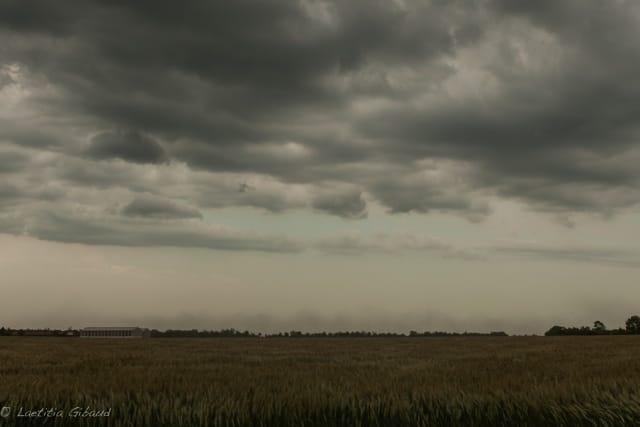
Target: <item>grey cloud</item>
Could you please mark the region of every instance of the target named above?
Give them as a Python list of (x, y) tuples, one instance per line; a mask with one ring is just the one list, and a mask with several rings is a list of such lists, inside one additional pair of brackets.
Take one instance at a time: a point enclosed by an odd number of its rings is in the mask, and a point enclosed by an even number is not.
[(6, 214), (0, 218), (1, 231), (59, 242), (140, 247), (161, 246), (184, 247), (195, 247), (224, 250), (262, 251), (269, 252), (298, 252), (304, 248), (301, 244), (282, 236), (251, 233), (191, 220), (163, 221), (159, 223), (155, 221), (127, 219), (91, 209), (79, 208), (66, 208), (55, 211), (37, 208), (31, 212), (16, 211), (13, 215)]
[(0, 70), (0, 89), (1, 91), (4, 87), (15, 83), (15, 81), (11, 75), (7, 67), (1, 67)]
[(91, 189), (98, 189), (105, 195), (115, 191), (121, 191), (120, 197), (131, 198), (130, 192), (154, 194), (161, 198), (184, 200), (186, 203), (204, 208), (217, 208), (229, 206), (247, 206), (260, 208), (273, 212), (278, 212), (307, 206), (310, 190), (309, 185), (287, 184), (265, 175), (229, 173), (216, 173), (194, 170), (179, 162), (163, 165), (130, 163), (123, 161), (89, 161), (71, 156), (51, 154), (47, 160), (30, 169), (30, 175), (44, 182), (60, 182), (79, 194)]
[(44, 124), (33, 121), (28, 121), (25, 123), (16, 123), (16, 119), (5, 119), (0, 116), (0, 143), (15, 144), (24, 147), (29, 147), (46, 150), (56, 147), (61, 147), (65, 145), (64, 138), (61, 137), (59, 130), (54, 131)]
[(381, 251), (387, 252), (389, 248), (385, 246), (384, 242), (376, 241), (367, 241), (360, 233), (347, 233), (347, 234), (325, 237), (316, 242), (315, 247), (324, 253), (343, 255), (360, 255), (367, 252), (376, 251), (376, 252)]
[(505, 262), (518, 258), (533, 260), (590, 263), (631, 268), (640, 268), (640, 252), (630, 249), (615, 248), (605, 245), (582, 245), (561, 243), (515, 242), (488, 242), (462, 245), (444, 241), (430, 236), (411, 233), (396, 233), (374, 232), (366, 234), (359, 232), (349, 232), (326, 237), (314, 242), (313, 247), (323, 253), (341, 255), (359, 255), (377, 253), (428, 252), (446, 258), (453, 258), (474, 261), (498, 260)]
[(390, 170), (389, 173), (397, 172), (390, 177), (375, 177), (370, 184), (370, 191), (376, 197), (394, 213), (420, 212), (425, 213), (431, 211), (451, 212), (460, 214), (472, 221), (480, 221), (492, 211), (488, 202), (473, 192), (473, 188), (464, 180), (465, 171), (459, 170), (459, 166), (433, 164), (422, 168), (418, 167), (412, 167), (413, 171), (409, 173), (405, 170)]
[(56, 35), (67, 36), (73, 34), (73, 27), (78, 24), (83, 12), (86, 11), (85, 2), (72, 0), (67, 7), (57, 7), (46, 2), (32, 1), (23, 2), (17, 1), (13, 1), (3, 2), (0, 6), (1, 23), (5, 26), (17, 31), (38, 32), (43, 32)]
[(20, 213), (16, 212), (8, 212), (0, 212), (0, 233), (6, 233), (14, 235), (23, 235), (24, 227), (25, 226), (24, 217)]
[(89, 161), (83, 162), (75, 159), (63, 158), (57, 161), (54, 167), (56, 177), (66, 181), (71, 185), (83, 186), (104, 189), (121, 186), (140, 191), (151, 191), (140, 181), (143, 181), (143, 177), (136, 166), (143, 167), (147, 165), (128, 165), (123, 162), (113, 163), (107, 163), (96, 161)]
[(43, 202), (60, 201), (64, 200), (67, 193), (68, 189), (56, 182), (47, 182), (40, 179), (17, 179), (9, 173), (9, 176), (4, 178), (0, 185), (0, 207), (5, 206), (17, 206), (34, 202), (43, 201)]
[[(528, 180), (544, 184), (550, 192), (558, 185), (571, 186), (573, 193), (582, 194), (584, 200), (598, 198), (594, 188), (622, 188), (629, 186), (637, 199), (639, 173), (628, 168), (604, 170), (601, 166), (611, 155), (620, 155), (637, 147), (638, 124), (635, 118), (640, 110), (640, 92), (626, 83), (640, 68), (640, 49), (629, 41), (637, 39), (637, 5), (630, 3), (609, 3), (595, 1), (582, 3), (570, 2), (538, 2), (526, 5), (522, 2), (495, 2), (504, 6), (495, 17), (496, 29), (477, 44), (477, 54), (485, 57), (470, 64), (475, 75), (473, 84), (479, 95), (467, 94), (465, 99), (436, 97), (431, 105), (419, 107), (406, 103), (366, 117), (359, 126), (368, 136), (384, 141), (395, 140), (395, 151), (409, 158), (434, 156), (470, 160), (483, 172), (472, 184), (481, 188), (488, 180), (501, 183), (498, 187), (503, 196), (514, 196), (538, 206), (546, 204), (535, 185), (530, 193), (526, 188), (510, 188), (511, 181)], [(576, 209), (575, 202), (551, 198), (548, 204), (568, 210)], [(615, 210), (632, 206), (634, 197), (611, 206)], [(460, 77), (452, 78), (451, 84), (464, 85), (465, 68), (461, 68)], [(599, 204), (585, 204), (580, 210), (601, 210)], [(586, 165), (581, 152), (593, 157)]]
[(0, 174), (5, 173), (13, 173), (21, 171), (25, 166), (29, 164), (30, 158), (28, 154), (14, 151), (8, 151), (6, 152), (0, 152)]
[(181, 194), (187, 194), (200, 206), (208, 208), (216, 208), (228, 206), (245, 206), (259, 208), (272, 212), (282, 212), (290, 209), (303, 208), (307, 205), (308, 191), (306, 187), (302, 185), (286, 184), (267, 176), (238, 174), (212, 174), (205, 172), (199, 172), (187, 186), (171, 190)]
[(115, 132), (103, 132), (93, 137), (87, 150), (87, 154), (94, 159), (112, 159), (117, 158), (128, 161), (138, 163), (161, 163), (167, 161), (167, 157), (161, 145), (155, 140), (136, 131), (124, 131), (120, 130)]
[(509, 182), (498, 184), (499, 192), (515, 199), (522, 199), (538, 210), (557, 213), (578, 212), (596, 212), (609, 216), (623, 208), (637, 205), (640, 198), (640, 190), (634, 185), (605, 186), (601, 184), (577, 184), (570, 182), (563, 182), (559, 183), (549, 179), (541, 178), (537, 179), (514, 179)]
[(202, 215), (199, 210), (191, 206), (175, 201), (149, 195), (140, 195), (122, 208), (121, 212), (123, 215), (135, 217), (145, 217), (161, 219), (196, 218), (202, 219)]
[(432, 253), (447, 258), (455, 258), (469, 260), (480, 260), (487, 257), (488, 251), (482, 248), (462, 247), (428, 236), (411, 233), (397, 233), (375, 232), (367, 234), (359, 232), (350, 232), (326, 237), (315, 241), (313, 247), (324, 253), (342, 255), (359, 255), (371, 253), (400, 253), (408, 251)]
[(12, 183), (4, 182), (0, 184), (0, 204), (5, 205), (10, 203), (14, 203), (23, 197), (23, 194), (20, 188)]
[(484, 203), (474, 206), (472, 201), (461, 195), (440, 188), (434, 187), (421, 183), (411, 182), (404, 183), (391, 181), (379, 181), (372, 190), (374, 195), (376, 195), (385, 205), (390, 207), (393, 213), (404, 213), (413, 211), (420, 212), (428, 212), (432, 210), (455, 211), (472, 213), (474, 212), (483, 215), (488, 213), (489, 209)]
[[(352, 69), (372, 59), (391, 60), (413, 58), (427, 58), (451, 50), (454, 42), (449, 33), (450, 23), (435, 11), (446, 12), (446, 8), (428, 5), (412, 4), (404, 11), (391, 2), (326, 2), (328, 19), (324, 20), (302, 5), (308, 2), (269, 1), (261, 3), (242, 1), (229, 5), (196, 1), (182, 8), (182, 19), (176, 21), (174, 6), (167, 2), (140, 3), (135, 5), (123, 3), (89, 3), (75, 11), (57, 12), (51, 16), (60, 16), (55, 29), (47, 22), (34, 19), (26, 25), (20, 11), (25, 5), (13, 1), (6, 4), (2, 22), (13, 31), (51, 37), (67, 34), (83, 34), (82, 53), (96, 59), (93, 63), (77, 56), (79, 52), (65, 52), (75, 68), (51, 61), (46, 56), (40, 57), (34, 65), (51, 67), (49, 76), (76, 85), (80, 95), (96, 88), (80, 85), (68, 78), (81, 75), (102, 84), (102, 96), (114, 91), (121, 94), (135, 83), (139, 91), (159, 101), (171, 94), (160, 86), (157, 75), (171, 81), (171, 72), (175, 70), (219, 85), (238, 88), (222, 98), (224, 110), (234, 106), (234, 98), (242, 100), (242, 108), (231, 110), (237, 114), (252, 105), (268, 103), (270, 107), (286, 108), (288, 103), (316, 103), (324, 97), (335, 98), (336, 94), (327, 93), (320, 81), (327, 73)], [(122, 109), (145, 99), (125, 96), (118, 104)], [(31, 6), (46, 11), (47, 5), (34, 2)], [(111, 73), (107, 74), (93, 64), (104, 65)], [(177, 127), (184, 116), (179, 116), (171, 124)], [(135, 38), (136, 44), (119, 42)], [(100, 104), (85, 103), (93, 109)], [(150, 75), (136, 70), (148, 70)], [(159, 120), (154, 124), (162, 126), (163, 122)], [(33, 62), (37, 59), (20, 57)], [(97, 98), (84, 98), (90, 102)]]
[[(277, 144), (270, 143), (256, 144), (243, 144), (218, 146), (195, 142), (180, 141), (171, 148), (171, 153), (178, 158), (186, 162), (192, 167), (205, 170), (231, 172), (249, 172), (279, 175), (286, 171), (287, 176), (299, 176), (304, 175), (304, 166), (312, 155), (305, 151), (305, 147), (289, 142), (284, 142)], [(300, 147), (295, 149), (290, 147)]]
[(345, 191), (324, 191), (316, 195), (312, 201), (313, 208), (341, 217), (353, 219), (361, 219), (367, 217), (366, 202), (362, 196), (362, 192), (357, 189), (348, 189)]

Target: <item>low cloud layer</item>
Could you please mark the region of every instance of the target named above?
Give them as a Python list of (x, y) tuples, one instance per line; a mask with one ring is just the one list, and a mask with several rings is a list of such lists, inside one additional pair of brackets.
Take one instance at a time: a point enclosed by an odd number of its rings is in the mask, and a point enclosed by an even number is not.
[(98, 211), (90, 211), (80, 207), (67, 207), (54, 212), (44, 209), (33, 209), (26, 217), (5, 215), (0, 216), (0, 227), (11, 233), (46, 240), (59, 242), (140, 247), (188, 247), (224, 250), (243, 250), (273, 252), (298, 252), (304, 248), (301, 244), (281, 235), (256, 233), (220, 226), (208, 224), (198, 220), (176, 220), (168, 221), (163, 218), (152, 220), (135, 218)]

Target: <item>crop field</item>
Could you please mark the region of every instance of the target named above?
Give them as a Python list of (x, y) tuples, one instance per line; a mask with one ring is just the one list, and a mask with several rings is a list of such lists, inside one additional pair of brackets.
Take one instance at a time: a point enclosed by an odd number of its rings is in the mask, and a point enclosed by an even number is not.
[(537, 426), (597, 426), (640, 425), (640, 337), (628, 336), (588, 337), (474, 337), (452, 338), (295, 338), (150, 339), (146, 340), (0, 337), (0, 407), (6, 407), (0, 425), (30, 425), (197, 426), (455, 426), (459, 425), (500, 426), (528, 425)]

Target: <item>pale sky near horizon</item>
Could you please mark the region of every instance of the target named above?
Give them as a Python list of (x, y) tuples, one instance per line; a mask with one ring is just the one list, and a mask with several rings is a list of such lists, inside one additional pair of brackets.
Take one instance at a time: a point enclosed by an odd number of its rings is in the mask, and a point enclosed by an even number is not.
[(176, 6), (174, 2), (30, 1), (8, 0), (0, 8), (0, 327), (71, 327), (136, 324), (152, 328), (246, 329), (269, 332), (282, 330), (487, 331), (540, 334), (555, 324), (582, 326), (600, 320), (613, 329), (640, 310), (640, 84), (640, 3), (627, 1), (382, 1), (278, 0), (196, 1)]

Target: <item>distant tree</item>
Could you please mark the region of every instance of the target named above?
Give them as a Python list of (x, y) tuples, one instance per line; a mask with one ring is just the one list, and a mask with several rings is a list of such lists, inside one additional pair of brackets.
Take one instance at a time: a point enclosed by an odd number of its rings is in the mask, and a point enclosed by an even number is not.
[(565, 335), (567, 334), (567, 330), (564, 326), (554, 325), (553, 327), (548, 330), (545, 334), (547, 336)]
[(592, 328), (595, 333), (603, 333), (606, 331), (606, 327), (602, 321), (596, 320), (594, 323), (593, 328)]
[(632, 315), (625, 323), (626, 329), (627, 334), (640, 334), (640, 316), (636, 315)]

